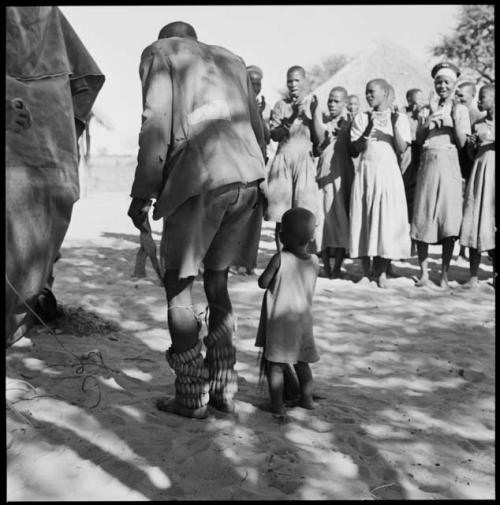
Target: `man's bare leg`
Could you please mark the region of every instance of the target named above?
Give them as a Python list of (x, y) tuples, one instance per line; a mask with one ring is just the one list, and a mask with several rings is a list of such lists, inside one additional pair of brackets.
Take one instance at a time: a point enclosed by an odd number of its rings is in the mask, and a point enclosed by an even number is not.
[[(207, 416), (208, 392), (208, 383), (201, 353), (201, 343), (199, 339), (199, 325), (192, 306), (192, 288), (194, 277), (179, 279), (179, 270), (167, 270), (165, 277), (165, 284), (168, 306), (168, 324), (173, 346), (166, 353), (167, 360), (176, 373), (176, 395), (174, 399), (161, 399), (157, 401), (157, 408), (163, 411), (191, 418), (203, 418)], [(187, 385), (197, 390), (194, 394), (183, 393)]]
[(206, 363), (208, 367), (210, 382), (210, 405), (224, 412), (233, 412), (235, 408), (233, 397), (237, 390), (237, 373), (233, 370), (236, 359), (235, 348), (232, 341), (234, 329), (234, 318), (227, 285), (228, 269), (221, 271), (216, 271), (206, 268), (204, 274), (204, 287), (209, 308), (209, 318), (208, 325), (209, 333), (205, 340), (207, 347)]

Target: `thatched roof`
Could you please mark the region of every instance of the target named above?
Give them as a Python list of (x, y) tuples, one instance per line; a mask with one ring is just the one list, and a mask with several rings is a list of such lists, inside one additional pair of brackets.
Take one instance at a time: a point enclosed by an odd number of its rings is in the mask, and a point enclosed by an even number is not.
[(333, 86), (342, 86), (346, 88), (349, 94), (355, 94), (359, 96), (362, 110), (366, 109), (365, 91), (366, 83), (373, 78), (384, 78), (395, 88), (396, 103), (401, 107), (407, 104), (405, 96), (408, 89), (419, 88), (423, 91), (426, 98), (433, 87), (433, 82), (430, 75), (430, 68), (407, 49), (393, 42), (382, 41), (363, 52), (337, 72), (327, 81), (313, 91), (318, 97), (320, 106), (326, 108), (326, 103), (329, 92)]

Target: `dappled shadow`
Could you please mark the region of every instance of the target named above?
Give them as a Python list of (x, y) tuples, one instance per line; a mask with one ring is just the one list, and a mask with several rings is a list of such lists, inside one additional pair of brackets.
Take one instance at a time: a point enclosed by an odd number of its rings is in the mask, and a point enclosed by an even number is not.
[[(165, 293), (148, 264), (146, 279), (132, 279), (138, 236), (105, 232), (106, 236), (125, 242), (123, 247), (63, 247), (61, 260), (56, 264), (55, 295), (67, 306), (81, 306), (121, 325), (121, 331), (80, 337), (56, 334), (65, 347), (79, 357), (98, 350), (108, 368), (86, 365), (83, 376), (74, 372), (75, 357), (67, 354), (48, 331), (39, 328), (29, 336), (30, 346), (14, 346), (7, 353), (8, 378), (29, 381), (39, 395), (51, 395), (19, 402), (14, 406), (32, 413), (37, 443), (47, 443), (61, 461), (71, 461), (72, 465), (57, 467), (61, 479), (72, 477), (75, 489), (81, 489), (75, 465), (82, 461), (93, 464), (115, 483), (115, 500), (133, 491), (138, 499), (160, 500), (213, 498), (224, 499), (370, 499), (459, 498), (488, 495), (488, 485), (493, 481), (494, 373), (492, 354), (494, 321), (486, 316), (492, 313), (493, 289), (483, 285), (476, 293), (454, 288), (451, 293), (416, 289), (408, 279), (384, 291), (372, 285), (362, 287), (347, 280), (319, 280), (314, 302), (315, 337), (322, 360), (312, 365), (318, 404), (314, 412), (298, 408), (289, 410), (290, 423), (281, 426), (262, 408), (268, 399), (266, 386), (259, 386), (255, 338), (263, 292), (257, 286), (257, 276), (229, 276), (230, 293), (239, 322), (236, 337), (239, 379), (238, 414), (224, 415), (214, 410), (205, 421), (188, 420), (157, 411), (154, 402), (157, 397), (174, 394), (174, 375), (164, 360), (164, 351), (169, 345)], [(274, 252), (274, 226), (268, 223), (263, 227), (257, 267), (263, 269)], [(16, 441), (9, 451), (9, 467), (30, 475), (29, 451), (16, 450)], [(205, 306), (202, 283), (196, 279), (193, 291), (197, 311), (202, 312)], [(54, 494), (48, 482), (31, 491), (31, 497)], [(395, 264), (395, 270), (415, 271), (416, 259)], [(482, 476), (482, 482), (467, 486), (470, 471)], [(345, 267), (355, 278), (360, 264), (354, 260)], [(94, 375), (99, 385), (91, 379), (82, 392), (82, 380), (86, 373)], [(105, 496), (95, 483), (90, 497)], [(431, 268), (439, 269), (439, 256), (432, 255)]]

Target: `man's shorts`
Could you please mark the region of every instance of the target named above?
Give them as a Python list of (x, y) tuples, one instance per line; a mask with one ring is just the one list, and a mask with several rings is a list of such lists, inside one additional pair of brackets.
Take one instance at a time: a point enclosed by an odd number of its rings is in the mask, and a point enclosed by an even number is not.
[(179, 279), (197, 275), (202, 262), (207, 270), (221, 271), (231, 266), (255, 267), (260, 237), (263, 213), (263, 196), (256, 181), (247, 186), (239, 185), (231, 185), (214, 194), (198, 195), (187, 200), (170, 216), (165, 219), (160, 251), (163, 267), (167, 270), (179, 270)]

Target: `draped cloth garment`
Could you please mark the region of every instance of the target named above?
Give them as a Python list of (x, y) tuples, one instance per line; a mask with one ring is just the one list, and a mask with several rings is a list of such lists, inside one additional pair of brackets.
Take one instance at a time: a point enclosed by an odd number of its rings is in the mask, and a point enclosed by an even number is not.
[(104, 76), (67, 20), (57, 7), (6, 7), (6, 99), (22, 98), (32, 115), (32, 127), (19, 133), (6, 131), (5, 173), (6, 187), (6, 342), (7, 346), (23, 336), (32, 325), (33, 317), (23, 302), (33, 307), (36, 298), (47, 282), (70, 221), (73, 204), (79, 198), (78, 173), (78, 157), (75, 121), (85, 122), (88, 118), (93, 104), (104, 82)]

